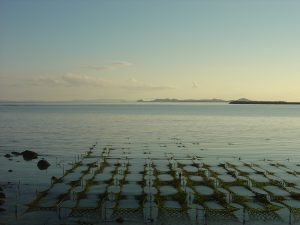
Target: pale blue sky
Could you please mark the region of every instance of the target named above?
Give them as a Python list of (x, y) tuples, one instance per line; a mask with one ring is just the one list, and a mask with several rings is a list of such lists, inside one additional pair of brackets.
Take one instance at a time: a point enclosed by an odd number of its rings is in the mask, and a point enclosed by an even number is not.
[(255, 99), (300, 100), (300, 1), (280, 0), (215, 0), (211, 1), (197, 0), (164, 0), (108, 0), (104, 1), (54, 0), (0, 0), (0, 99), (18, 99), (52, 100), (113, 98), (122, 99), (150, 99), (160, 97), (189, 98), (218, 98), (233, 99), (243, 97)]

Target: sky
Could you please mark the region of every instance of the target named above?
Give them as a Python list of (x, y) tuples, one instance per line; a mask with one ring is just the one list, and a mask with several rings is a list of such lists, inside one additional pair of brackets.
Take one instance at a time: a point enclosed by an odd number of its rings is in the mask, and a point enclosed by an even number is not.
[(226, 100), (242, 98), (257, 100), (275, 100), (300, 101), (300, 1), (294, 0), (139, 0), (0, 0), (0, 100), (79, 100), (102, 99), (121, 99), (128, 100), (164, 98), (193, 99), (221, 98)]

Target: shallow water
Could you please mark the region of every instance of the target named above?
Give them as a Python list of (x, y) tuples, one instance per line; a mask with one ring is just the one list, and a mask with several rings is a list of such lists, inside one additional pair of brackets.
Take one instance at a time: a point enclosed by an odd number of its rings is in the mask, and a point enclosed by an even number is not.
[(196, 152), (201, 151), (205, 155), (254, 155), (267, 155), (287, 157), (300, 154), (300, 106), (294, 105), (240, 105), (218, 104), (169, 104), (133, 103), (131, 104), (68, 105), (20, 105), (10, 106), (4, 105), (0, 106), (0, 154), (8, 153), (12, 151), (22, 151), (26, 149), (33, 149), (42, 154), (57, 156), (72, 156), (82, 153), (87, 150), (90, 145), (98, 141), (100, 145), (113, 144), (133, 143), (132, 147), (137, 147), (144, 144), (150, 146), (159, 144), (168, 146), (173, 138), (179, 138), (178, 142)]

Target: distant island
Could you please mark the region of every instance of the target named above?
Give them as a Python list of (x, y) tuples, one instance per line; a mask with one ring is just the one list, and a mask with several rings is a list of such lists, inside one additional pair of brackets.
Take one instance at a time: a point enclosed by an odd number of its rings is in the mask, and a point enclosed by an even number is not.
[(229, 104), (273, 104), (288, 105), (288, 104), (293, 105), (300, 105), (300, 102), (295, 102), (279, 101), (256, 101), (245, 99), (246, 100), (242, 99), (244, 100), (238, 99), (240, 100), (234, 100), (229, 102)]
[(225, 100), (213, 98), (214, 99), (181, 99), (175, 99), (165, 98), (163, 99), (145, 100), (142, 99), (138, 100), (137, 101), (137, 102), (148, 103), (154, 102), (159, 103), (220, 103), (239, 104), (280, 104), (285, 105), (289, 104), (294, 105), (300, 105), (300, 102), (296, 102), (278, 101), (261, 101), (251, 100), (244, 98), (243, 98), (236, 100)]
[(172, 99), (166, 98), (164, 99), (157, 99), (146, 101), (142, 99), (136, 101), (139, 102), (151, 102), (172, 103), (180, 102), (181, 103), (191, 103), (198, 102), (215, 103), (225, 103), (230, 101), (219, 99), (202, 99), (196, 100), (198, 99), (182, 99), (184, 100), (178, 99)]

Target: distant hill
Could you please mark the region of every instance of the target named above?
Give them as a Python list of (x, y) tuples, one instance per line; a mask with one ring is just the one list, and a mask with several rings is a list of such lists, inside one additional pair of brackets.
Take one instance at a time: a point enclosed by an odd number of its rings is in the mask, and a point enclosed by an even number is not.
[(237, 100), (233, 100), (235, 101), (239, 101), (246, 102), (253, 101), (246, 98), (241, 98)]
[(172, 99), (166, 98), (164, 99), (156, 99), (148, 101), (146, 101), (142, 99), (141, 99), (136, 102), (164, 102), (169, 103), (184, 102), (188, 103), (199, 102), (216, 103), (221, 103), (230, 102), (225, 100), (219, 99), (198, 99), (200, 100), (192, 99), (182, 99), (184, 100), (176, 99)]
[(220, 99), (212, 98), (214, 99), (181, 99), (175, 99), (165, 98), (163, 99), (156, 99), (147, 101), (142, 99), (138, 100), (137, 101), (137, 102), (148, 103), (154, 102), (159, 103), (220, 103), (239, 104), (287, 104), (300, 105), (300, 102), (296, 102), (276, 101), (258, 101), (250, 100), (246, 98), (241, 98), (237, 100), (233, 100), (229, 101)]
[(229, 104), (290, 104), (297, 105), (299, 104), (300, 106), (300, 102), (294, 102), (278, 101), (255, 101), (243, 98), (240, 99), (231, 101), (230, 100)]

